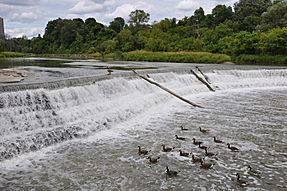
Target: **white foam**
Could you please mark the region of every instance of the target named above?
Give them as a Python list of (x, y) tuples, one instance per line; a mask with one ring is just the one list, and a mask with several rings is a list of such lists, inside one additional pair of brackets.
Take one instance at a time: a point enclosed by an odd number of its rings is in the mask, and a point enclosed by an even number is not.
[[(172, 103), (185, 107), (185, 103), (173, 97), (157, 87), (150, 84), (140, 79), (115, 78), (115, 79), (100, 81), (86, 86), (72, 87), (53, 90), (46, 90), (42, 89), (3, 93), (0, 94), (0, 118), (1, 122), (0, 127), (0, 141), (8, 145), (0, 147), (2, 151), (10, 148), (9, 144), (15, 142), (20, 137), (32, 137), (38, 133), (45, 133), (56, 128), (68, 128), (71, 126), (77, 126), (83, 134), (91, 136), (84, 141), (93, 141), (101, 139), (114, 139), (120, 137), (124, 137), (125, 132), (134, 128), (140, 128), (144, 130), (143, 126), (133, 126), (132, 124), (138, 124), (138, 120), (143, 124), (150, 114), (160, 116), (166, 114), (170, 110), (174, 109)], [(183, 96), (206, 107), (205, 109), (213, 109), (209, 106), (204, 104), (206, 99), (212, 96), (224, 96), (238, 92), (242, 93), (257, 90), (285, 89), (287, 86), (287, 70), (252, 70), (248, 71), (232, 70), (226, 71), (214, 71), (214, 73), (207, 73), (212, 83), (220, 88), (215, 93), (211, 92), (192, 75), (188, 74), (177, 74), (172, 72), (156, 74), (151, 74), (152, 79), (160, 83), (178, 94)], [(242, 146), (248, 149), (257, 150), (256, 146), (251, 143), (247, 143)]]

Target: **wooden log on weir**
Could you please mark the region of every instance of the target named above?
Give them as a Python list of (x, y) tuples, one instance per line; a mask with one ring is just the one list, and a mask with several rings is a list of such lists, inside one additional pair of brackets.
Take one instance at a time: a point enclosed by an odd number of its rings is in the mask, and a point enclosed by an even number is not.
[(135, 74), (144, 80), (158, 87), (174, 96), (183, 101), (195, 107), (204, 108), (204, 107), (194, 103), (180, 96), (168, 89), (164, 87), (156, 82), (145, 77), (139, 74), (134, 70), (132, 70)]
[(201, 82), (206, 86), (207, 86), (207, 88), (211, 91), (215, 92), (215, 90), (211, 87), (209, 83), (206, 83), (208, 82), (204, 80), (200, 77), (192, 70), (191, 69), (191, 73)]
[(202, 72), (198, 66), (196, 66), (197, 69), (205, 79), (207, 83), (211, 84), (207, 76)]

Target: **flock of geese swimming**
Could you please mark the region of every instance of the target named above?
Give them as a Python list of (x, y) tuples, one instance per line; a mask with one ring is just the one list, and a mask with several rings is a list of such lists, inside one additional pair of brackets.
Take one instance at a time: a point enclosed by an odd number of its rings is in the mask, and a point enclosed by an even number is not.
[[(198, 163), (200, 164), (200, 168), (207, 170), (211, 169), (213, 167), (214, 163), (212, 162), (208, 162), (204, 161), (204, 157), (209, 157), (217, 160), (219, 159), (215, 156), (218, 155), (209, 151), (208, 152), (208, 147), (201, 145), (204, 143), (200, 141), (197, 141), (194, 137), (192, 142), (193, 144), (204, 150), (204, 155), (206, 155), (202, 158), (198, 157), (191, 153), (185, 152), (183, 150), (179, 150), (179, 155), (183, 157), (190, 157), (191, 155), (191, 159), (193, 163)], [(166, 166), (166, 180), (168, 177), (171, 178), (177, 176), (180, 171), (170, 170), (168, 166)], [(248, 185), (247, 181), (241, 178), (239, 173), (236, 174), (237, 178), (235, 181), (240, 185), (238, 186), (244, 187)], [(248, 166), (248, 174), (252, 176), (259, 177), (260, 177), (259, 172), (255, 170), (249, 165)], [(146, 159), (150, 160), (148, 162), (152, 164), (155, 164), (159, 162), (160, 157), (154, 157), (150, 156)], [(144, 149), (140, 146), (138, 146), (138, 154), (141, 155), (148, 155), (150, 151)], [(163, 144), (162, 145), (162, 152), (169, 152), (173, 151), (176, 147), (168, 147)], [(227, 148), (232, 152), (239, 152), (239, 148), (232, 146), (228, 143), (227, 144)], [(224, 141), (220, 140), (215, 137), (213, 137), (213, 139), (214, 143), (219, 144), (225, 144)], [(187, 139), (188, 138), (177, 136), (179, 135), (175, 135), (175, 139), (181, 141), (186, 141)], [(199, 131), (204, 134), (206, 134), (210, 131), (199, 127)], [(187, 131), (190, 129), (187, 129), (182, 126), (180, 126), (181, 130), (183, 131)]]

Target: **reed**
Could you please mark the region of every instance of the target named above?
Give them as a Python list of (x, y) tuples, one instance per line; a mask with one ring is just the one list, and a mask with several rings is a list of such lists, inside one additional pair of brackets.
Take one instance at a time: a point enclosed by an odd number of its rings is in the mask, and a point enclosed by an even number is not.
[(160, 62), (172, 62), (191, 63), (222, 63), (231, 61), (231, 57), (227, 55), (223, 54), (216, 54), (204, 52), (157, 52), (137, 51), (132, 51), (134, 52), (123, 53), (122, 55), (122, 59), (120, 60), (135, 61), (139, 61)]
[(287, 65), (287, 56), (285, 55), (249, 55), (243, 54), (245, 55), (240, 55), (232, 58), (233, 61), (239, 64), (243, 64), (258, 65), (283, 65), (283, 66)]
[(0, 58), (4, 58), (19, 57), (23, 57), (26, 55), (24, 53), (14, 52), (0, 52)]
[(54, 58), (70, 59), (91, 59), (95, 57), (94, 54), (34, 54), (31, 56), (36, 57)]

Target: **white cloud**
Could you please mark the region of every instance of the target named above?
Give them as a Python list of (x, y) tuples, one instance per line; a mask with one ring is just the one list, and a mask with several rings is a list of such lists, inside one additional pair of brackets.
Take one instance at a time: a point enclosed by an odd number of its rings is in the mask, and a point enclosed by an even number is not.
[(117, 7), (112, 13), (106, 14), (105, 18), (106, 17), (108, 19), (112, 19), (116, 17), (122, 17), (126, 19), (127, 19), (130, 13), (135, 10), (138, 9), (144, 10), (144, 11), (149, 13), (149, 12), (153, 10), (153, 5), (142, 2), (137, 2), (139, 3), (129, 4), (128, 3)]
[(201, 2), (196, 0), (183, 0), (177, 4), (176, 8), (180, 10), (187, 11), (196, 9), (200, 7), (201, 6)]
[(129, 18), (128, 17), (128, 16), (130, 13), (132, 11), (136, 9), (134, 5), (130, 4), (124, 4), (122, 5), (118, 7), (117, 7), (115, 11), (111, 13), (106, 15), (106, 18), (112, 18), (110, 19), (117, 17)]
[(23, 37), (21, 36), (33, 37), (37, 36), (39, 34), (43, 34), (44, 32), (44, 28), (40, 27), (22, 27), (24, 28), (20, 28), (8, 29), (6, 30), (5, 33), (12, 37)]
[(79, 2), (74, 6), (74, 7), (70, 9), (70, 13), (75, 14), (85, 14), (95, 12), (97, 11), (102, 12), (108, 7), (113, 5), (115, 2), (115, 0), (109, 0), (105, 1), (102, 3), (97, 3), (91, 0), (83, 0)]
[(0, 4), (3, 4), (17, 6), (22, 6), (35, 5), (40, 1), (38, 0), (0, 0)]
[(9, 17), (9, 16), (13, 14), (13, 12), (15, 12), (18, 10), (13, 7), (8, 5), (1, 5), (0, 3), (0, 17), (4, 18), (4, 19)]
[(34, 12), (25, 12), (21, 13), (15, 13), (12, 18), (11, 21), (16, 22), (23, 22), (27, 23), (28, 22), (32, 22), (38, 19), (39, 18), (39, 14), (35, 14)]

